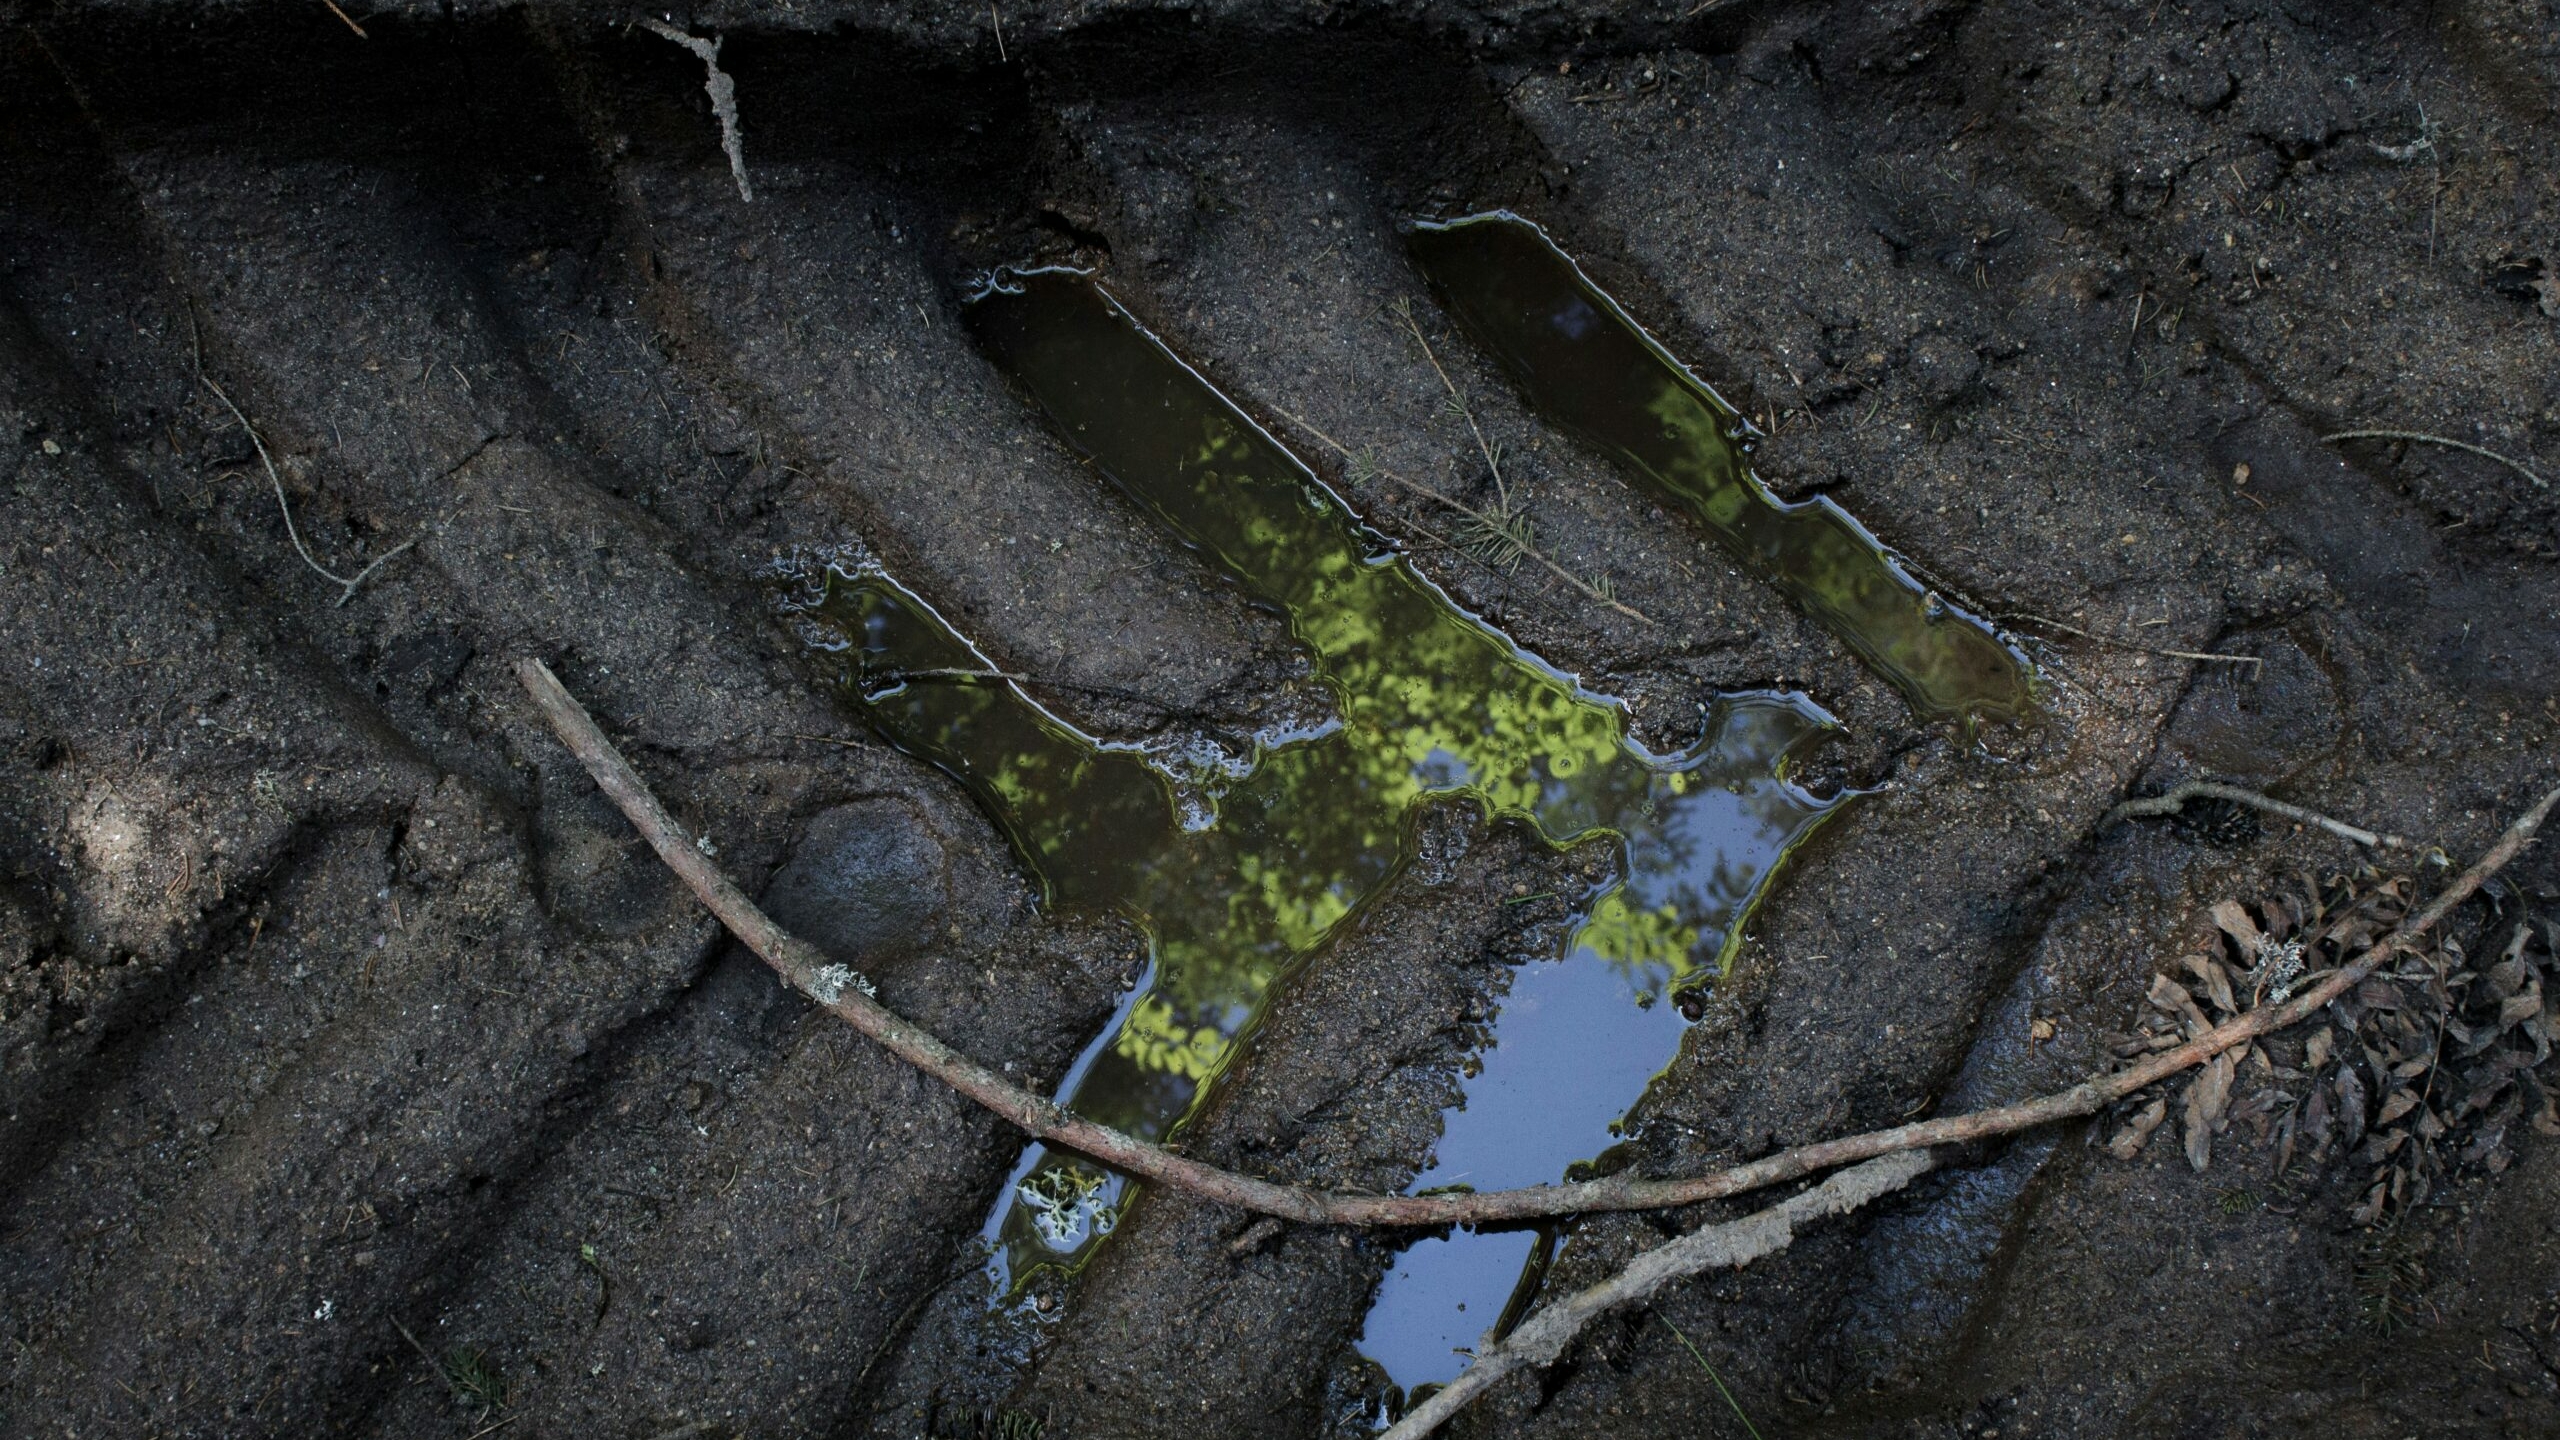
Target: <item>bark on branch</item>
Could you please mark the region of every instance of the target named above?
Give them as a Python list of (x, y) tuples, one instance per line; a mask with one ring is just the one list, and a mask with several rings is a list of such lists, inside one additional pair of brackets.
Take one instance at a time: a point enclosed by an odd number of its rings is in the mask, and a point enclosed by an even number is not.
[(1325, 1191), (1261, 1180), (1209, 1166), (1089, 1120), (1020, 1088), (878, 1003), (865, 980), (780, 927), (721, 874), (541, 661), (524, 659), (518, 676), (558, 736), (672, 871), (724, 925), (795, 988), (895, 1054), (1036, 1138), (1078, 1151), (1135, 1177), (1241, 1208), (1303, 1223), (1421, 1227), (1677, 1207), (1723, 1198), (1896, 1152), (1973, 1141), (2089, 1114), (2222, 1052), (2309, 1017), (2372, 972), (2400, 946), (2419, 938), (2523, 850), (2560, 798), (2557, 788), (2515, 822), (2491, 850), (2400, 929), (2286, 1004), (2255, 1009), (2175, 1049), (2030, 1102), (1814, 1143), (1701, 1176), (1658, 1180), (1629, 1177), (1467, 1194), (1394, 1196)]
[(2396, 835), (2368, 830), (2246, 789), (2211, 781), (2191, 780), (2179, 784), (2155, 798), (2127, 800), (2114, 807), (2098, 826), (2103, 831), (2126, 819), (2177, 814), (2192, 799), (2217, 799), (2313, 826), (2369, 848), (2413, 849), (2416, 842)]
[(1822, 1184), (1739, 1220), (1705, 1227), (1641, 1254), (1610, 1279), (1541, 1308), (1503, 1341), (1480, 1350), (1465, 1372), (1408, 1412), (1381, 1440), (1420, 1440), (1503, 1377), (1519, 1369), (1552, 1365), (1584, 1327), (1607, 1311), (1643, 1301), (1671, 1281), (1714, 1270), (1739, 1268), (1789, 1247), (1797, 1226), (1850, 1211), (1904, 1187), (1933, 1166), (1926, 1153), (1906, 1151), (1873, 1159), (1832, 1175)]
[[(1536, 1311), (1503, 1342), (1489, 1344), (1453, 1382), (1430, 1395), (1381, 1438), (1385, 1440), (1421, 1440), (1507, 1375), (1522, 1368), (1552, 1366), (1586, 1325), (1611, 1309), (1643, 1301), (1671, 1281), (1711, 1270), (1737, 1268), (1788, 1247), (1797, 1225), (1814, 1218), (1844, 1214), (1908, 1184), (1934, 1164), (1927, 1152), (1912, 1150), (1883, 1155), (1833, 1174), (1822, 1184), (1740, 1220), (1709, 1226), (1637, 1256), (1613, 1277)], [(2505, 834), (2498, 845), (2416, 920), (2369, 950), (2363, 959), (2332, 976), (2316, 993), (2334, 997), (2370, 972), (2376, 961), (2417, 938), (2521, 850), (2560, 796), (2556, 789)]]

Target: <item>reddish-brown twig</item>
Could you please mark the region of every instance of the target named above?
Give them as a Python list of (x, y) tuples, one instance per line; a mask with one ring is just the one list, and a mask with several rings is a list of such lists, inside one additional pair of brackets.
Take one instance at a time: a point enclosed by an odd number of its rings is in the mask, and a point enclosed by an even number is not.
[(1383, 1226), (1435, 1226), (1681, 1206), (1731, 1196), (1901, 1150), (1978, 1140), (2088, 1114), (2228, 1049), (2309, 1017), (2431, 928), (2523, 849), (2560, 798), (2556, 788), (2509, 828), (2496, 845), (2420, 913), (2353, 962), (2286, 1004), (2253, 1010), (2173, 1050), (2035, 1101), (1801, 1146), (1707, 1175), (1662, 1181), (1630, 1177), (1468, 1194), (1393, 1196), (1324, 1191), (1266, 1181), (1205, 1165), (1074, 1114), (1003, 1079), (871, 998), (866, 981), (777, 925), (721, 874), (689, 834), (666, 812), (585, 711), (538, 659), (519, 662), (518, 676), (554, 730), (672, 871), (726, 927), (792, 985), (886, 1048), (1036, 1138), (1084, 1153), (1130, 1175), (1241, 1208), (1305, 1223)]

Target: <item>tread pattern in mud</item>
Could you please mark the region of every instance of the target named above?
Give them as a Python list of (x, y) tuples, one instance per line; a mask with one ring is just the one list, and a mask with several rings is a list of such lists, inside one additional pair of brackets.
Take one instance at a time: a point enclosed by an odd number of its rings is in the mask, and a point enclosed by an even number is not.
[[(2322, 447), (2354, 422), (2446, 428), (2555, 472), (2552, 367), (2551, 63), (2528, 4), (2344, 24), (2238, 3), (2159, 25), (2013, 3), (1849, 16), (1788, 4), (1583, 26), (1583, 7), (1349, 7), (1331, 23), (1121, 10), (1009, 29), (1003, 56), (954, 11), (730, 34), (757, 200), (739, 202), (690, 55), (576, 11), (382, 15), (359, 42), (332, 18), (95, 5), (0, 17), (0, 1102), (0, 1416), (14, 1433), (467, 1435), (502, 1417), (519, 1433), (965, 1433), (1009, 1408), (1066, 1435), (1354, 1434), (1379, 1397), (1350, 1344), (1391, 1242), (1293, 1230), (1240, 1247), (1241, 1218), (1163, 1197), (1010, 1356), (975, 1325), (961, 1284), (1016, 1139), (779, 994), (679, 896), (514, 692), (511, 659), (548, 658), (727, 863), (880, 978), (883, 996), (988, 1062), (1054, 1080), (1136, 973), (1127, 925), (1039, 913), (1000, 838), (960, 791), (827, 704), (766, 589), (781, 561), (867, 546), (1011, 668), (1084, 687), (1061, 701), (1097, 733), (1167, 738), (1321, 709), (1283, 629), (1097, 483), (969, 341), (955, 299), (980, 269), (1025, 258), (1105, 266), (1119, 295), (1247, 403), (1301, 418), (1374, 466), (1480, 494), (1467, 440), (1389, 306), (1420, 296), (1396, 224), (1504, 204), (1537, 217), (1763, 421), (1761, 464), (1791, 494), (1824, 488), (1984, 613), (2266, 657), (2276, 684), (2043, 633), (2049, 716), (1971, 745), (1919, 721), (1849, 653), (1535, 417), (1454, 333), (1433, 339), (1526, 488), (1542, 546), (1652, 618), (1647, 625), (1429, 543), (1430, 506), (1382, 480), (1327, 472), (1456, 599), (1629, 704), (1646, 743), (1676, 749), (1718, 691), (1800, 686), (1849, 722), (1820, 778), (1894, 787), (1816, 848), (1631, 1133), (1632, 1163), (1682, 1169), (2076, 1074), (2141, 990), (2140, 936), (2262, 857), (2091, 827), (2129, 785), (2211, 768), (2461, 850), (2493, 829), (2557, 692), (2551, 496), (2459, 452)], [(2093, 1173), (2067, 1144), (1736, 1277), (1664, 1302), (1742, 1389), (1811, 1435), (2034, 1408), (2089, 1433), (2134, 1433), (2156, 1388), (2222, 1375), (2211, 1349), (2148, 1351), (2100, 1316), (2170, 1305), (2201, 1336), (2237, 1323), (2073, 1238), (2180, 1211), (2198, 1180)], [(1293, 1179), (1392, 1188), (1412, 1178), (1505, 965), (1553, 946), (1556, 916), (1492, 902), (1575, 884), (1584, 864), (1445, 813), (1373, 917), (1278, 1007), (1195, 1153)], [(1661, 1327), (1633, 1322), (1486, 1410), (1485, 1434), (1689, 1434), (1726, 1413)], [(2234, 1233), (2301, 1333), (2358, 1355), (2325, 1241)], [(1556, 1280), (1573, 1284), (1659, 1232), (1630, 1217), (1589, 1225)], [(2507, 1292), (2457, 1273), (2446, 1311), (2495, 1330)], [(2030, 1294), (2044, 1333), (1984, 1319)]]

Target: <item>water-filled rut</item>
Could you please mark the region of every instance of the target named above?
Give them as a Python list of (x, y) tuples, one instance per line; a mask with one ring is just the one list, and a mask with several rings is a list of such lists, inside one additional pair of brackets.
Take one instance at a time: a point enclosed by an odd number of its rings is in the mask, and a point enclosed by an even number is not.
[[(654, 1434), (1352, 1436), (1478, 1343), (1543, 1245), (1545, 1296), (1589, 1284), (1684, 1217), (1590, 1217), (1564, 1233), (1403, 1234), (1285, 1225), (1073, 1170), (799, 1002), (723, 941), (516, 697), (514, 661), (549, 662), (738, 883), (965, 1053), (1243, 1174), (1366, 1190), (1551, 1181), (1575, 1162), (1669, 1176), (2068, 1082), (2103, 1064), (2188, 909), (2356, 858), (2335, 836), (2099, 823), (2125, 796), (2201, 775), (2474, 854), (2552, 753), (2552, 492), (2476, 453), (2321, 436), (2378, 425), (2457, 436), (2551, 474), (2545, 272), (2558, 205), (2534, 16), (2475, 4), (2425, 26), (2260, 4), (2135, 23), (2102, 7), (1553, 6), (1358, 0), (1292, 16), (1249, 5), (705, 7), (667, 18), (717, 50), (741, 120), (726, 148), (698, 53), (575, 6), (389, 4), (352, 10), (65, 1), (0, 26), (0, 563), (0, 1015), (12, 1200), (0, 1238), (0, 1431), (54, 1434)], [(2354, 1166), (2261, 1186), (2278, 1143), (2235, 1121), (2198, 1176), (2167, 1127), (2130, 1166), (2082, 1145), (2007, 1152), (1743, 1273), (1668, 1289), (1460, 1427), (1560, 1440), (1742, 1431), (1850, 1440), (1938, 1428), (2165, 1436), (2250, 1418), (2278, 1433), (2560, 1433), (2546, 1371), (2512, 1343), (2547, 1331), (2554, 1158), (2526, 1128), (2505, 1178), (2442, 1193), (2420, 1333), (2364, 1332)], [(1150, 401), (1074, 408), (1124, 353), (1111, 313), (1057, 341), (1086, 372), (1038, 383), (969, 295), (1004, 264), (1083, 266), (1236, 405), (1175, 373)], [(1707, 739), (1680, 799), (1747, 884), (1787, 834), (1731, 965), (1636, 894), (1635, 849), (1668, 822), (1543, 760), (1662, 783)], [(2019, 673), (1982, 617), (2050, 615), (2030, 724), (1950, 725), (1943, 675), (2014, 701)], [(1716, 751), (1760, 691), (1798, 690), (1840, 721), (1774, 763)], [(1190, 486), (1205, 429), (1142, 465), (1122, 451), (1209, 414), (1237, 449), (1178, 528), (1121, 487)], [(763, 614), (776, 556), (863, 554), (805, 589), (807, 637)], [(1880, 791), (1788, 832), (1780, 779)], [(1835, 607), (1788, 574), (1789, 536), (1847, 563)], [(1443, 495), (1517, 527), (1555, 568), (1501, 558)], [(1435, 769), (1370, 733), (1404, 710), (1453, 758)], [(1035, 1303), (989, 1311), (989, 1222)], [(1689, 971), (1597, 958), (1640, 920)], [(1535, 704), (1521, 748), (1488, 740), (1484, 698)], [(1287, 527), (1278, 574), (1215, 526)]]
[[(1264, 731), (1247, 757), (1216, 760), (1110, 742), (1047, 708), (917, 595), (873, 564), (836, 565), (794, 607), (807, 637), (840, 660), (840, 691), (887, 740), (958, 777), (998, 822), (1052, 905), (1117, 911), (1139, 924), (1152, 946), (1145, 980), (1067, 1076), (1058, 1098), (1084, 1115), (1150, 1139), (1171, 1139), (1211, 1096), (1277, 990), (1410, 859), (1416, 806), (1459, 796), (1561, 848), (1606, 836), (1618, 854), (1607, 879), (1574, 897), (1564, 953), (1524, 970), (1422, 1186), (1544, 1183), (1595, 1152), (1680, 1043), (1682, 996), (1722, 969), (1743, 923), (1794, 849), (1850, 798), (1819, 799), (1789, 781), (1790, 765), (1832, 722), (1803, 695), (1726, 695), (1685, 751), (1657, 755), (1630, 739), (1624, 710), (1452, 603), (1298, 457), (1139, 323), (1086, 273), (1055, 268), (998, 274), (966, 306), (979, 345), (1047, 414), (1058, 436), (1175, 539), (1255, 602), (1280, 612), (1335, 707), (1312, 729)], [(1830, 506), (1810, 543), (1788, 531), (1756, 558), (1825, 602), (1814, 608), (1936, 714), (2013, 710), (2026, 685), (2014, 654), (1970, 618), (1930, 608), (1854, 522)], [(1550, 1252), (1558, 1233), (1427, 1238), (1406, 1254), (1374, 1311), (1365, 1348), (1404, 1387), (1446, 1380), (1530, 1260)], [(1133, 1182), (1091, 1161), (1035, 1145), (1024, 1154), (984, 1230), (999, 1304), (1046, 1268), (1073, 1273), (1108, 1239), (1136, 1198)], [(1578, 397), (1662, 381), (1691, 400), (1680, 495), (1720, 539), (1744, 533), (1729, 498), (1757, 491), (1742, 465), (1739, 420), (1654, 348), (1639, 352), (1659, 373), (1635, 377), (1573, 353), (1545, 359), (1543, 371), (1582, 376)], [(1482, 333), (1487, 276), (1445, 262), (1426, 269)], [(1625, 455), (1634, 449), (1568, 400), (1564, 421)], [(1433, 235), (1527, 230), (1509, 218), (1416, 235), (1427, 257)]]

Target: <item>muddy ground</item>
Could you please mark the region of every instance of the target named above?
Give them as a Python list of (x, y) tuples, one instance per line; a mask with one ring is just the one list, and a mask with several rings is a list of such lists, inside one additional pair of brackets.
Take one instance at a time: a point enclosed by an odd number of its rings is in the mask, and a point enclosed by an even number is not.
[[(1045, 1324), (993, 1337), (972, 1322), (975, 1238), (1017, 1139), (783, 992), (678, 894), (531, 712), (506, 667), (546, 657), (732, 870), (913, 1014), (987, 1061), (1052, 1081), (1135, 973), (1140, 937), (1111, 918), (1051, 914), (958, 787), (870, 739), (825, 697), (772, 601), (777, 562), (862, 544), (1014, 669), (1096, 688), (1053, 698), (1111, 736), (1245, 730), (1310, 700), (1286, 635), (1082, 469), (965, 338), (954, 300), (983, 266), (1028, 258), (1083, 263), (1275, 427), (1284, 408), (1403, 473), (1484, 486), (1435, 378), (1384, 310), (1408, 296), (1521, 476), (1543, 545), (1653, 620), (1417, 542), (1424, 571), (1677, 747), (1718, 691), (1801, 687), (1848, 723), (1811, 778), (1880, 788), (1797, 867), (1637, 1124), (1626, 1162), (1662, 1174), (2056, 1086), (2102, 1062), (2196, 907), (2359, 861), (2342, 841), (2269, 823), (2098, 825), (2124, 795), (2203, 774), (2472, 854), (2551, 776), (2560, 698), (2560, 501), (2518, 472), (2459, 450), (2318, 437), (2368, 426), (2440, 432), (2560, 474), (2560, 12), (2544, 0), (2414, 4), (1077, 4), (879, 5), (693, 6), (737, 84), (753, 203), (732, 182), (695, 61), (612, 5), (347, 7), (129, 3), (0, 4), (0, 1328), (0, 1431), (20, 1436), (921, 1435), (1359, 1435), (1377, 1389), (1350, 1345), (1391, 1243), (1301, 1228), (1237, 1249), (1245, 1216), (1155, 1196)], [(1555, 1371), (1506, 1384), (1457, 1435), (1741, 1435), (1672, 1322), (1770, 1436), (2516, 1436), (2560, 1434), (2560, 1147), (2534, 1134), (2403, 1222), (2401, 1324), (2375, 1327), (2353, 1173), (2289, 1177), (2237, 1126), (2201, 1175), (2169, 1143), (2111, 1160), (2108, 1121), (1983, 1152), (1876, 1213), (1598, 1328)], [(1844, 648), (1522, 408), (1421, 295), (1397, 223), (1499, 205), (1533, 216), (1762, 423), (1772, 484), (1832, 494), (1956, 593), (2013, 622), (2049, 679), (2047, 716), (1973, 741), (1922, 723)], [(1415, 1174), (1507, 964), (1553, 951), (1562, 914), (1498, 904), (1590, 868), (1446, 807), (1417, 863), (1284, 1001), (1190, 1149), (1274, 1177), (1391, 1189)], [(1684, 1216), (1593, 1221), (1558, 1279), (1585, 1282)], [(1433, 514), (1316, 456), (1383, 530), (1416, 539)], [(2024, 616), (2263, 665), (2203, 664), (2080, 640)], [(2510, 904), (2555, 900), (2549, 851), (2518, 865)], [(219, 385), (270, 445), (297, 536)]]

